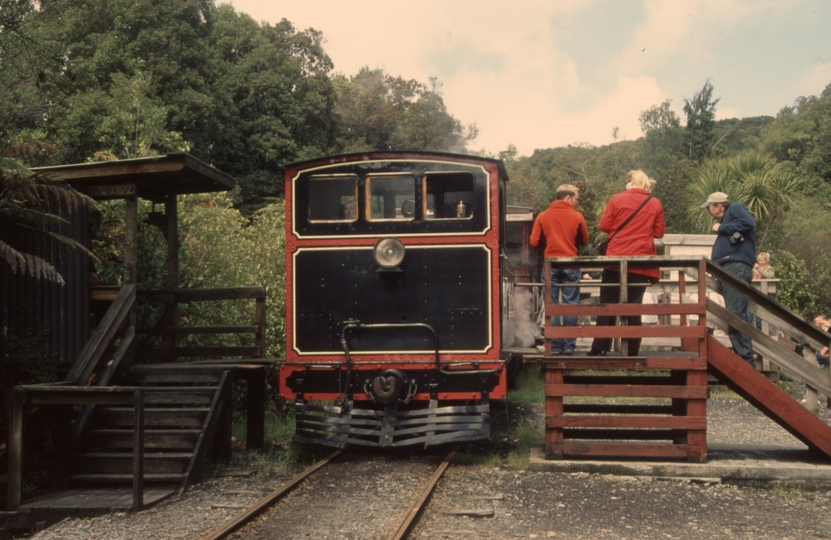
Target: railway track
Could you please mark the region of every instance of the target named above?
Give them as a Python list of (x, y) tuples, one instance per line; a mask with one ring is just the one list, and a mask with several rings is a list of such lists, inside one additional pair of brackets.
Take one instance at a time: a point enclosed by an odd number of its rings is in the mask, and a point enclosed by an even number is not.
[(458, 449), (458, 444), (445, 457), (413, 453), (404, 455), (370, 454), (337, 451), (304, 471), (253, 504), (221, 527), (203, 536), (201, 540), (218, 540), (228, 538), (262, 539), (309, 537), (327, 537), (338, 532), (356, 537), (400, 540), (404, 538), (428, 500), (430, 495)]

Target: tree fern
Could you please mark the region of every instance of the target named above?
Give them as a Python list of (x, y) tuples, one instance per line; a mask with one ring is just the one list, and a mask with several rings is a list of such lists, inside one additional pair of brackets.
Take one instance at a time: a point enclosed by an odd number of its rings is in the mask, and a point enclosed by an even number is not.
[(51, 226), (69, 222), (55, 212), (62, 210), (72, 213), (81, 208), (97, 208), (91, 198), (75, 190), (69, 185), (32, 172), (18, 161), (10, 158), (0, 158), (0, 260), (9, 266), (13, 273), (27, 274), (38, 279), (43, 279), (64, 285), (64, 281), (57, 269), (45, 259), (27, 252), (14, 242), (27, 234), (37, 237), (47, 237), (72, 249), (94, 257), (88, 249), (74, 240), (50, 230)]

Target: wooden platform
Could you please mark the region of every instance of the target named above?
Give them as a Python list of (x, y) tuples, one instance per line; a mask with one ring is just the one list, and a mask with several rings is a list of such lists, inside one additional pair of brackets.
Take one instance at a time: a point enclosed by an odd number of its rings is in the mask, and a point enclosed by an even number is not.
[[(40, 511), (62, 513), (66, 515), (77, 515), (98, 514), (112, 512), (127, 512), (132, 509), (133, 501), (133, 493), (131, 489), (74, 489), (66, 491), (48, 494), (22, 503), (20, 508), (24, 511), (36, 510)], [(176, 489), (145, 489), (143, 496), (144, 507), (153, 505), (169, 497), (175, 493)]]
[[(74, 489), (61, 492), (52, 493), (28, 500), (22, 503), (16, 511), (0, 512), (0, 527), (5, 531), (42, 529), (67, 518), (91, 517), (112, 512), (131, 512), (133, 507), (133, 491), (129, 489)], [(176, 489), (144, 489), (142, 509), (152, 506), (175, 494)]]

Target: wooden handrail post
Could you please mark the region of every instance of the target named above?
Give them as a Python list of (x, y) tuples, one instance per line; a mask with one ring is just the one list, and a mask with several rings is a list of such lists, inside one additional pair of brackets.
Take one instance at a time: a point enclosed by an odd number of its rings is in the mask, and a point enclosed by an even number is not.
[[(624, 304), (628, 302), (628, 263), (625, 259), (620, 261), (619, 284), (619, 304)], [(617, 339), (620, 351), (622, 356), (628, 356), (629, 350), (629, 339)], [(617, 317), (617, 321), (620, 326), (628, 326), (628, 319), (625, 317)]]
[(11, 402), (11, 409), (9, 419), (9, 440), (8, 444), (9, 452), (8, 466), (7, 511), (17, 511), (20, 505), (22, 481), (22, 453), (23, 431), (23, 417), (25, 406), (25, 391), (15, 388), (12, 393)]
[[(545, 285), (543, 303), (544, 306), (550, 304), (551, 294), (551, 261), (545, 259), (544, 268), (544, 281)], [(551, 339), (544, 339), (545, 356), (551, 356), (552, 352), (551, 347)], [(551, 318), (546, 314), (544, 317), (544, 322), (543, 327), (547, 328), (551, 326)]]
[(265, 296), (256, 298), (255, 311), (255, 324), (258, 329), (255, 338), (255, 344), (258, 348), (260, 352), (259, 358), (266, 358), (265, 333), (266, 332), (265, 325), (266, 320), (265, 313), (266, 309)]
[(143, 509), (144, 453), (144, 390), (140, 388), (134, 391), (134, 426), (133, 449), (133, 504), (132, 511), (137, 512)]

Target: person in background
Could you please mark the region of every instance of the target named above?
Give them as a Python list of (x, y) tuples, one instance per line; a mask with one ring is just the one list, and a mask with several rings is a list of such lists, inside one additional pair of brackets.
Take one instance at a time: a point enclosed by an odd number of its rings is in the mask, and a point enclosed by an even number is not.
[[(569, 183), (557, 187), (556, 198), (549, 207), (537, 216), (531, 233), (530, 244), (536, 248), (543, 248), (545, 258), (577, 257), (579, 247), (588, 243), (588, 229), (583, 215), (575, 209), (579, 203), (579, 189)], [(581, 273), (580, 268), (559, 268), (551, 267), (551, 304), (559, 304), (559, 297), (562, 293), (562, 304), (578, 304), (580, 296), (579, 284)], [(551, 340), (552, 354), (573, 354), (577, 338), (556, 338)], [(577, 316), (564, 316), (562, 322), (562, 326), (577, 326)], [(560, 326), (560, 316), (551, 316), (551, 326)], [(561, 287), (554, 285), (575, 285)]]
[[(741, 280), (750, 283), (754, 266), (756, 262), (756, 248), (755, 219), (744, 204), (729, 201), (728, 195), (723, 192), (714, 192), (709, 195), (707, 199), (700, 207), (706, 209), (716, 221), (710, 229), (718, 235), (713, 245), (711, 257), (713, 261)], [(725, 308), (745, 321), (751, 322), (748, 310), (748, 298), (739, 291), (719, 281), (718, 288), (725, 301)], [(729, 326), (728, 333), (734, 352), (755, 368), (755, 359), (752, 348), (752, 342), (749, 337), (739, 332), (733, 326)]]
[[(605, 208), (598, 227), (608, 234), (610, 239), (605, 256), (653, 256), (657, 255), (654, 239), (663, 237), (666, 231), (663, 206), (659, 200), (651, 196), (651, 192), (657, 182), (640, 170), (634, 170), (627, 174), (625, 191), (614, 195)], [(627, 303), (641, 303), (648, 284), (657, 283), (660, 271), (656, 268), (646, 269), (636, 268), (627, 271)], [(595, 338), (588, 354), (592, 356), (604, 355), (611, 350), (612, 338)], [(601, 304), (617, 303), (620, 299), (620, 287), (601, 287), (600, 298)], [(620, 283), (620, 272), (616, 269), (607, 268), (603, 271), (601, 282), (611, 284)], [(641, 339), (628, 339), (628, 356), (635, 356), (639, 354)], [(615, 316), (597, 316), (597, 326), (611, 326), (615, 324)], [(641, 316), (628, 316), (627, 323), (631, 326), (641, 326)]]
[(774, 268), (770, 266), (770, 254), (766, 252), (760, 252), (757, 257), (756, 262), (753, 268), (752, 280), (770, 279), (773, 279), (775, 274)]
[[(831, 357), (829, 354), (829, 347), (825, 346), (820, 351), (816, 351), (816, 360), (820, 367), (830, 366), (831, 362)], [(823, 330), (829, 332), (831, 328), (831, 323), (825, 314), (819, 314), (814, 319), (814, 324)]]
[[(753, 268), (752, 280), (773, 279), (775, 275), (775, 270), (770, 264), (770, 254), (766, 252), (760, 252), (756, 259), (756, 263)], [(762, 320), (760, 317), (750, 314), (750, 318), (755, 319), (755, 324), (757, 329), (762, 330)]]

